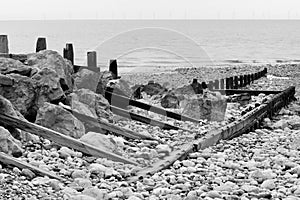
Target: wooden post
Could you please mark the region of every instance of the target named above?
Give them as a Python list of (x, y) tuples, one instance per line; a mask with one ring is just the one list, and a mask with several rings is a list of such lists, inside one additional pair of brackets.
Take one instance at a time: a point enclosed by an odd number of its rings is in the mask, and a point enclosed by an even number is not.
[(234, 78), (232, 77), (230, 77), (230, 89), (233, 89), (234, 83)]
[(91, 69), (97, 68), (97, 55), (96, 51), (89, 51), (91, 52), (87, 52), (87, 64), (88, 68), (93, 68)]
[(248, 84), (248, 80), (247, 75), (244, 75), (244, 86), (247, 86)]
[(117, 79), (118, 77), (117, 61), (118, 60), (113, 59), (114, 60), (110, 60), (109, 69), (109, 70), (111, 73), (112, 71), (113, 79)]
[(249, 73), (247, 76), (247, 81), (250, 86), (251, 83), (251, 77)]
[(267, 68), (264, 68), (264, 77), (267, 73)]
[(213, 81), (209, 81), (208, 85), (208, 89), (211, 90), (215, 87), (212, 86), (214, 86), (214, 82)]
[(8, 43), (8, 39), (7, 35), (0, 35), (0, 53), (8, 54), (9, 52)]
[(37, 39), (36, 48), (36, 52), (40, 52), (39, 51), (47, 49), (46, 40), (46, 38), (41, 38), (41, 37)]
[(220, 82), (220, 89), (224, 89), (224, 81), (225, 83), (224, 79), (221, 79)]
[(71, 43), (67, 43), (66, 46), (66, 48), (64, 48), (63, 53), (63, 57), (66, 59), (70, 60), (73, 66), (74, 64), (74, 56), (73, 45)]
[(244, 80), (244, 76), (242, 75), (240, 75), (240, 79), (239, 77), (240, 81), (239, 84), (240, 82), (239, 86), (241, 89), (244, 85), (244, 81), (242, 80)]
[(253, 83), (255, 79), (254, 76), (254, 74), (251, 74), (251, 82)]
[(230, 78), (226, 78), (226, 89), (230, 89)]
[(219, 85), (219, 80), (215, 80), (214, 83), (214, 89), (219, 89), (220, 88)]
[(235, 76), (234, 79), (234, 89), (238, 89), (239, 87), (239, 82), (238, 84), (239, 79), (238, 76)]

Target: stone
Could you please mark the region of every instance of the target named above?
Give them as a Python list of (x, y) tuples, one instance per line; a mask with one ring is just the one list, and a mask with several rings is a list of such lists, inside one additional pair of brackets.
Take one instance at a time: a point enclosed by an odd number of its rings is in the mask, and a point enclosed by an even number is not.
[(141, 200), (139, 197), (135, 196), (131, 196), (127, 199), (130, 200)]
[(109, 121), (113, 121), (113, 115), (110, 109), (110, 105), (108, 101), (100, 94), (96, 94), (96, 93), (90, 90), (86, 89), (78, 89), (68, 96), (71, 100), (71, 105), (72, 109), (82, 114), (84, 114), (91, 117), (97, 118), (106, 119)]
[(296, 115), (294, 115), (290, 118), (292, 119), (289, 119), (287, 123), (291, 126), (292, 129), (296, 130), (300, 130), (300, 116)]
[(66, 158), (71, 156), (76, 157), (76, 152), (71, 149), (70, 149), (67, 147), (61, 147), (58, 151), (60, 157), (62, 158)]
[(88, 178), (88, 175), (85, 171), (76, 169), (72, 172), (71, 176), (73, 179), (80, 178)]
[(154, 81), (149, 81), (148, 84), (145, 85), (141, 87), (141, 92), (145, 92), (146, 94), (151, 96), (155, 95), (162, 94), (168, 90), (162, 86), (158, 83), (152, 82)]
[(248, 193), (253, 193), (251, 192), (256, 193), (259, 191), (259, 188), (255, 186), (247, 184), (245, 184), (241, 186), (241, 189)]
[(63, 188), (63, 184), (59, 181), (55, 179), (50, 179), (49, 185), (54, 191), (58, 191), (62, 189)]
[(38, 111), (38, 112), (35, 123), (59, 132), (65, 135), (70, 136), (75, 138), (79, 138), (83, 136), (85, 133), (85, 128), (82, 122), (80, 121), (69, 112), (61, 107), (56, 105), (52, 104), (46, 102)]
[(71, 62), (63, 58), (58, 52), (50, 50), (43, 50), (33, 54), (29, 54), (27, 60), (28, 65), (31, 66), (35, 67), (41, 70), (42, 69), (46, 67), (47, 68), (53, 69), (59, 77), (59, 81), (62, 88), (66, 93), (71, 92), (72, 92), (73, 88), (73, 81), (72, 74), (74, 73), (73, 68)]
[(164, 144), (160, 144), (156, 146), (156, 149), (157, 153), (163, 153), (167, 155), (169, 155), (171, 152), (172, 151), (170, 147), (169, 146), (169, 145)]
[(0, 75), (0, 85), (5, 86), (12, 86), (14, 84), (14, 80), (11, 78), (5, 75), (1, 74)]
[(35, 173), (33, 173), (30, 169), (24, 168), (23, 170), (22, 168), (21, 174), (27, 177), (27, 178), (32, 179), (35, 177)]
[(1, 126), (0, 127), (0, 151), (5, 153), (8, 154), (12, 155), (16, 157), (20, 157), (21, 156), (23, 151), (21, 142), (16, 139), (10, 134), (8, 130)]
[(93, 132), (88, 132), (87, 134), (83, 135), (80, 139), (80, 141), (87, 143), (100, 149), (111, 152), (115, 152), (117, 151), (117, 147), (113, 140), (102, 134), (97, 133)]
[(262, 181), (275, 178), (276, 176), (276, 174), (271, 171), (273, 170), (254, 170), (256, 171), (252, 171), (250, 174), (250, 177), (256, 180), (261, 181)]
[(287, 120), (283, 119), (280, 120), (275, 122), (272, 126), (273, 129), (279, 129), (277, 128), (281, 129), (285, 129), (283, 128), (288, 127), (288, 123)]
[(104, 72), (100, 72), (99, 79), (96, 90), (96, 93), (105, 96), (105, 94), (106, 88), (110, 80), (113, 80), (113, 77), (112, 72), (108, 71), (102, 71)]
[(188, 167), (194, 167), (195, 165), (195, 163), (189, 160), (183, 160), (182, 162), (183, 166)]
[(89, 172), (95, 174), (99, 174), (101, 173), (105, 174), (105, 173), (108, 169), (107, 167), (101, 164), (95, 163), (91, 163), (93, 164), (90, 164), (89, 168)]
[(169, 93), (169, 94), (164, 95), (161, 100), (161, 106), (165, 108), (178, 108), (179, 106), (179, 102), (180, 102), (177, 96), (174, 94)]
[(265, 180), (261, 185), (261, 187), (267, 189), (271, 190), (275, 188), (276, 187), (275, 182), (275, 180), (273, 179), (268, 179), (270, 180)]
[(183, 109), (182, 114), (196, 119), (206, 119), (210, 121), (223, 121), (224, 119), (227, 106), (227, 102), (225, 97), (223, 97), (220, 93), (216, 92), (208, 92), (210, 91), (206, 92), (202, 95), (197, 95), (185, 96), (185, 99), (182, 101), (186, 101), (186, 103), (181, 104), (182, 108)]
[(9, 74), (18, 74), (23, 76), (27, 76), (29, 77), (31, 73), (32, 68), (28, 66), (27, 66), (20, 62), (20, 61), (9, 58), (0, 58), (0, 74), (6, 75)]
[(83, 178), (75, 178), (73, 183), (77, 186), (84, 188), (84, 189), (92, 187), (92, 183), (89, 179)]
[(224, 191), (231, 192), (239, 187), (234, 183), (229, 181), (225, 182), (227, 183), (222, 184), (214, 189), (217, 191)]
[(37, 177), (33, 179), (32, 178), (31, 183), (34, 185), (46, 185), (46, 184), (50, 183), (50, 178), (48, 177)]
[(217, 198), (222, 199), (222, 198), (221, 194), (217, 191), (211, 190), (213, 191), (210, 191), (206, 193), (206, 197), (215, 198)]
[(95, 92), (97, 87), (97, 83), (99, 82), (99, 76), (100, 76), (99, 72), (95, 72), (87, 69), (83, 69), (73, 75), (74, 79), (74, 83), (77, 89), (87, 89), (92, 91)]
[(72, 195), (74, 196), (70, 195), (69, 196), (67, 199), (78, 200), (95, 200), (97, 199), (90, 196), (86, 195), (79, 194), (81, 195)]
[(100, 200), (105, 199), (108, 193), (107, 192), (105, 189), (100, 189), (96, 187), (90, 187), (92, 188), (87, 188), (82, 191), (82, 194), (85, 195), (95, 198), (96, 200)]
[(133, 91), (130, 86), (128, 82), (122, 79), (118, 79), (116, 80), (112, 80), (108, 81), (107, 86), (107, 87), (111, 88), (108, 90), (112, 92), (112, 93), (124, 96), (131, 98), (132, 97), (134, 92)]

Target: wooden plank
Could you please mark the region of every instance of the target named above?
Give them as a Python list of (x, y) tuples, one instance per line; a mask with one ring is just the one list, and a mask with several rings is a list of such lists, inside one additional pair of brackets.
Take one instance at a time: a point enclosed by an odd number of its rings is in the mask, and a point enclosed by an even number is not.
[(97, 130), (102, 129), (103, 129), (116, 134), (122, 136), (133, 139), (137, 139), (156, 140), (152, 137), (143, 135), (128, 129), (125, 129), (117, 126), (113, 124), (108, 123), (100, 119), (97, 119), (80, 113), (73, 110), (69, 107), (62, 104), (58, 104), (61, 106), (65, 109), (69, 111), (78, 119), (82, 122), (83, 122), (87, 130), (97, 132)]
[(114, 60), (110, 60), (109, 67), (109, 71), (112, 72), (113, 79), (117, 79), (118, 77), (118, 73), (117, 60), (113, 59)]
[(104, 95), (106, 96), (110, 96), (111, 99), (113, 99), (113, 101), (111, 101), (108, 99), (109, 102), (112, 102), (112, 106), (123, 108), (127, 107), (128, 105), (133, 106), (149, 111), (162, 115), (178, 120), (185, 121), (189, 121), (199, 123), (199, 120), (173, 112), (169, 111), (165, 109), (161, 108), (151, 105), (141, 102), (137, 101), (115, 93), (111, 93), (110, 91), (106, 90), (106, 93), (110, 95)]
[(111, 110), (114, 114), (119, 115), (123, 117), (137, 121), (144, 123), (149, 124), (153, 126), (157, 126), (163, 129), (168, 130), (179, 130), (179, 129), (184, 131), (191, 132), (193, 131), (186, 129), (180, 127), (174, 126), (170, 124), (166, 123), (153, 119), (148, 118), (138, 114), (133, 113), (123, 109), (113, 106), (111, 106)]
[(2, 152), (0, 152), (0, 162), (5, 165), (18, 167), (18, 168), (22, 169), (26, 168), (31, 170), (33, 172), (39, 175), (43, 176), (47, 176), (50, 178), (59, 179), (57, 180), (63, 181), (64, 179), (58, 176), (52, 172), (41, 169), (32, 165), (28, 163), (17, 159)]
[(97, 157), (103, 157), (114, 161), (121, 162), (128, 164), (138, 165), (137, 164), (137, 163), (129, 160), (118, 155), (113, 153), (102, 150), (91, 145), (80, 141), (68, 136), (62, 134), (53, 130), (40, 126), (36, 124), (24, 121), (7, 115), (2, 113), (0, 113), (0, 121), (4, 124), (23, 130), (36, 135), (40, 136), (56, 143), (62, 146), (64, 146), (69, 147), (84, 153), (90, 155)]

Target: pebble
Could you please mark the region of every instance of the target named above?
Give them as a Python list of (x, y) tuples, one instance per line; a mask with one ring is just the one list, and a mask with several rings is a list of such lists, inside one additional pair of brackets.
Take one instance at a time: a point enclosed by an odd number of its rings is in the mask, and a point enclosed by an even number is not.
[(25, 176), (30, 179), (32, 179), (36, 176), (35, 175), (30, 169), (24, 168), (23, 170), (22, 168), (21, 174)]

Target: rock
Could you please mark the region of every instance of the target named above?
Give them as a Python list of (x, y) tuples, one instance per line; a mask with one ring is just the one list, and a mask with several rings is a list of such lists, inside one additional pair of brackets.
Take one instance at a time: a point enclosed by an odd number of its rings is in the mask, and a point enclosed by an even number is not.
[(178, 108), (179, 104), (179, 100), (177, 96), (174, 94), (167, 94), (163, 96), (161, 100), (161, 106), (165, 108)]
[(221, 194), (217, 191), (213, 191), (215, 190), (207, 192), (206, 197), (215, 198), (217, 198), (222, 199), (222, 198)]
[(83, 178), (75, 178), (73, 183), (77, 186), (84, 188), (84, 189), (92, 187), (92, 183), (89, 179)]
[(253, 193), (251, 192), (256, 193), (259, 191), (259, 188), (255, 186), (247, 184), (245, 184), (241, 186), (241, 189), (248, 193)]
[(292, 129), (296, 130), (300, 130), (300, 116), (296, 115), (293, 115), (293, 116), (290, 120), (289, 119), (287, 123), (292, 127)]
[(171, 193), (172, 191), (172, 190), (168, 188), (159, 187), (152, 190), (154, 191), (152, 193), (155, 195), (161, 197), (159, 196), (163, 196)]
[(31, 78), (17, 74), (10, 74), (6, 76), (10, 78), (14, 81), (12, 86), (0, 86), (0, 95), (2, 96), (11, 102), (20, 113), (26, 117), (32, 115), (32, 113), (35, 114), (36, 110), (34, 107), (35, 106), (36, 92), (36, 87), (34, 82)]
[(12, 86), (14, 84), (14, 80), (11, 78), (5, 75), (1, 74), (0, 75), (0, 86)]
[(105, 135), (93, 132), (88, 132), (87, 134), (83, 135), (80, 139), (80, 141), (87, 143), (96, 147), (103, 150), (111, 152), (115, 152), (117, 149), (117, 147), (113, 141), (114, 140), (112, 140), (106, 136)]
[(60, 157), (62, 158), (66, 158), (71, 156), (75, 157), (76, 156), (76, 152), (71, 149), (70, 149), (67, 147), (61, 147), (58, 152)]
[(63, 187), (62, 188), (63, 184), (61, 182), (55, 179), (50, 179), (49, 185), (54, 191), (58, 191), (62, 189)]
[(8, 154), (12, 155), (16, 157), (20, 157), (21, 156), (23, 151), (21, 142), (14, 138), (9, 132), (9, 131), (4, 128), (5, 127), (0, 126), (0, 151), (5, 153)]
[(111, 80), (107, 83), (107, 87), (111, 88), (110, 89), (109, 91), (113, 92), (112, 93), (124, 96), (131, 98), (132, 97), (134, 92), (133, 91), (130, 86), (128, 82), (122, 79), (118, 79), (116, 80)]
[(275, 178), (276, 176), (276, 174), (271, 171), (273, 170), (256, 170), (250, 173), (250, 177), (256, 180), (261, 181), (262, 181)]
[(73, 179), (80, 178), (88, 178), (88, 175), (85, 171), (81, 170), (74, 170), (71, 175), (71, 176)]
[(66, 97), (60, 83), (60, 78), (56, 71), (55, 70), (47, 67), (44, 67), (37, 73), (30, 78), (34, 81), (36, 94), (35, 105), (38, 108), (42, 107), (45, 101), (46, 102), (54, 102), (65, 101)]
[(90, 196), (79, 194), (81, 195), (73, 195), (75, 196), (70, 195), (68, 199), (77, 200), (95, 200), (97, 199)]
[(39, 69), (42, 69), (46, 67), (55, 70), (55, 71), (59, 77), (59, 81), (62, 88), (67, 93), (72, 91), (73, 89), (73, 81), (72, 74), (74, 73), (73, 68), (73, 67), (70, 61), (66, 60), (58, 53), (54, 51), (50, 50), (43, 50), (33, 54), (28, 55), (27, 62), (29, 66), (31, 66), (35, 67)]
[(34, 185), (46, 185), (46, 184), (50, 183), (50, 178), (48, 177), (37, 177), (33, 179), (32, 178), (31, 183)]
[(182, 162), (183, 166), (188, 167), (194, 167), (195, 165), (195, 163), (189, 160), (183, 160)]
[(240, 94), (237, 94), (230, 96), (231, 97), (227, 100), (230, 102), (234, 102), (238, 103), (242, 105), (246, 105), (250, 103), (251, 99), (251, 95), (248, 93), (244, 93)]
[(288, 127), (288, 123), (287, 120), (283, 119), (280, 120), (275, 122), (272, 126), (273, 129), (285, 129), (283, 128)]
[(234, 183), (229, 181), (225, 182), (227, 183), (222, 184), (214, 189), (217, 191), (224, 191), (231, 192), (239, 187)]
[(261, 185), (261, 187), (267, 189), (271, 190), (275, 188), (276, 187), (275, 182), (275, 180), (273, 179), (268, 179), (270, 180), (265, 180)]
[(153, 81), (149, 81), (148, 84), (140, 86), (141, 87), (135, 89), (141, 91), (139, 92), (144, 92), (148, 95), (152, 96), (154, 95), (158, 95), (162, 94), (168, 90), (162, 86), (158, 83), (156, 83)]
[(101, 94), (101, 95), (105, 96), (105, 94), (106, 88), (110, 80), (113, 80), (113, 77), (112, 72), (108, 71), (102, 71), (104, 72), (100, 72), (99, 79), (99, 81), (97, 85), (96, 92), (97, 94)]
[(30, 179), (32, 179), (36, 176), (35, 175), (30, 169), (25, 168), (21, 170), (23, 171), (20, 173)]
[(20, 61), (8, 58), (0, 58), (0, 74), (5, 74), (3, 75), (12, 74), (18, 74), (23, 76), (27, 76), (29, 77), (31, 73), (32, 68), (28, 66), (27, 66), (20, 62)]
[(87, 69), (83, 69), (73, 75), (74, 79), (74, 84), (75, 84), (77, 89), (87, 89), (92, 91), (95, 92), (97, 87), (97, 83), (99, 82), (99, 78), (100, 74), (98, 71), (98, 73)]
[(95, 198), (97, 200), (101, 200), (106, 198), (107, 194), (108, 194), (106, 190), (97, 188), (98, 187), (94, 187), (90, 188), (87, 188), (83, 190), (82, 194), (85, 195)]
[(105, 173), (108, 169), (108, 168), (101, 164), (95, 163), (91, 163), (93, 164), (90, 164), (89, 168), (89, 172), (91, 173), (98, 174), (102, 173), (105, 174)]
[(221, 95), (220, 93), (216, 92), (209, 92), (209, 91), (201, 95), (193, 95), (185, 98), (186, 103), (183, 103), (183, 110), (182, 114), (196, 119), (206, 119), (210, 121), (223, 121), (225, 116), (225, 113), (227, 105), (226, 98)]
[(84, 126), (81, 121), (80, 121), (69, 112), (62, 108), (62, 107), (52, 104), (48, 103), (44, 103), (44, 104), (38, 111), (37, 117), (35, 123), (59, 132), (65, 135), (70, 136), (75, 138), (79, 138), (83, 136), (85, 134), (85, 130)]
[(99, 118), (106, 119), (109, 121), (113, 121), (113, 115), (111, 111), (110, 110), (110, 105), (108, 101), (100, 94), (97, 94), (90, 90), (86, 89), (80, 89), (75, 91), (69, 96), (71, 99), (71, 108), (78, 112), (95, 118)]
[(131, 196), (127, 199), (130, 200), (141, 200), (139, 197), (135, 196)]
[(163, 153), (167, 155), (169, 155), (170, 154), (172, 150), (171, 149), (168, 145), (164, 144), (160, 144), (156, 146), (156, 149), (157, 153)]

